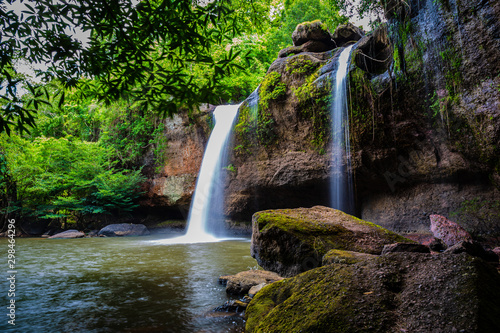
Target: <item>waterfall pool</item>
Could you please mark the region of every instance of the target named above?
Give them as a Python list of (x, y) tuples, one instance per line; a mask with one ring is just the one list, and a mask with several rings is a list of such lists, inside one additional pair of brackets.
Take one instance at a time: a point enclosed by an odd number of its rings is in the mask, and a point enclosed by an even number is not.
[[(182, 244), (164, 245), (157, 242), (158, 236), (141, 237), (62, 239), (16, 238), (16, 326), (8, 326), (5, 307), (0, 326), (2, 332), (42, 333), (47, 332), (229, 332), (243, 332), (244, 320), (239, 316), (222, 316), (211, 311), (229, 299), (223, 286), (218, 284), (218, 276), (233, 274), (256, 267), (256, 262), (250, 255), (250, 244), (248, 239), (196, 244)], [(8, 284), (5, 279), (0, 285), (2, 304), (7, 305)], [(0, 247), (7, 253), (7, 239), (0, 239)], [(8, 270), (6, 261), (1, 265), (4, 276)]]

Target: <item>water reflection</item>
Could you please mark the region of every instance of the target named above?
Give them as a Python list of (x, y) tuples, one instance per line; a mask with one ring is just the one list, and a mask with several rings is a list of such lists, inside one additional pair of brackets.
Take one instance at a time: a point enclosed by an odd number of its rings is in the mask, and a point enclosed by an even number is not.
[[(8, 326), (5, 319), (0, 324), (1, 332), (235, 332), (242, 331), (242, 318), (203, 316), (207, 311), (225, 302), (227, 297), (223, 288), (217, 284), (217, 276), (236, 273), (254, 266), (256, 261), (249, 256), (249, 240), (198, 244), (159, 245), (150, 237), (131, 238), (93, 238), (68, 240), (18, 239), (18, 271), (15, 330)], [(7, 283), (1, 283), (2, 304), (7, 304)], [(6, 240), (0, 240), (1, 248), (7, 249)]]

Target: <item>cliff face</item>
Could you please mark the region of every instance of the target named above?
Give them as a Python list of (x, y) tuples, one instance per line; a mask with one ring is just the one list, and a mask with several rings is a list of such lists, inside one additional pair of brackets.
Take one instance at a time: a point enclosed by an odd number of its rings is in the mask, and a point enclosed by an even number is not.
[[(426, 233), (429, 229), (429, 215), (436, 213), (455, 219), (475, 234), (487, 235), (500, 233), (499, 153), (500, 127), (500, 8), (497, 2), (464, 3), (457, 1), (429, 1), (410, 1), (411, 9), (400, 6), (399, 19), (391, 18), (386, 26), (360, 41), (353, 57), (350, 74), (351, 139), (357, 199), (357, 212), (362, 218), (402, 233)], [(236, 131), (235, 153), (233, 160), (234, 170), (228, 187), (227, 214), (234, 219), (247, 219), (257, 210), (273, 208), (287, 208), (319, 204), (328, 205), (328, 183), (330, 168), (329, 93), (339, 49), (321, 53), (292, 53), (287, 49), (271, 67), (259, 90), (259, 114), (252, 117), (254, 98), (248, 100), (242, 109)]]
[[(401, 233), (429, 232), (429, 214), (440, 214), (455, 220), (475, 235), (500, 235), (500, 3), (493, 1), (425, 0), (404, 2), (392, 0), (387, 13), (388, 23), (367, 36), (352, 27), (344, 27), (351, 35), (350, 40), (360, 40), (352, 58), (349, 77), (350, 94), (352, 167), (355, 178), (357, 216)], [(337, 58), (341, 50), (338, 38), (333, 44), (320, 39), (307, 41), (284, 50), (272, 65), (258, 90), (247, 99), (240, 110), (228, 174), (226, 214), (231, 220), (250, 221), (253, 212), (266, 209), (304, 207), (329, 204), (329, 177), (331, 169), (330, 126), (330, 94)], [(146, 187), (148, 193), (143, 205), (171, 208), (188, 207), (208, 134), (208, 126), (189, 126), (179, 118), (173, 119), (166, 132), (169, 141), (168, 160), (162, 172), (151, 177)]]
[(155, 162), (152, 150), (145, 157), (145, 166), (144, 170), (148, 178), (143, 187), (145, 195), (140, 203), (143, 208), (159, 212), (163, 219), (176, 218), (187, 218), (187, 214), (195, 186), (209, 132), (209, 114), (205, 113), (192, 124), (185, 115), (176, 115), (169, 119), (164, 120), (164, 137), (167, 147), (164, 156), (165, 163), (159, 167), (155, 166)]
[[(360, 199), (360, 213), (363, 218), (401, 232), (420, 232), (428, 230), (428, 215), (437, 212), (455, 219), (474, 233), (485, 235), (500, 232), (499, 156), (500, 128), (500, 4), (490, 1), (471, 2), (453, 1), (411, 1), (411, 10), (402, 7), (399, 20), (389, 19), (389, 34), (395, 50), (394, 78), (388, 88), (394, 92), (379, 95), (374, 99), (380, 106), (375, 118), (372, 139), (362, 135), (356, 148)], [(382, 180), (378, 186), (368, 180), (374, 178)]]

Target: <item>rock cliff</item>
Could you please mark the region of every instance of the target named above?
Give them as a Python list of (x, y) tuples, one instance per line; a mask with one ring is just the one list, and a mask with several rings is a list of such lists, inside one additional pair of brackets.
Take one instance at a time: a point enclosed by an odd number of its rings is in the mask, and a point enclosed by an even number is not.
[[(319, 21), (299, 26), (293, 38), (294, 45), (284, 50), (270, 67), (258, 90), (243, 103), (235, 129), (235, 140), (228, 175), (226, 214), (230, 220), (250, 222), (252, 214), (259, 210), (329, 205), (329, 185), (331, 153), (330, 142), (330, 94), (337, 58), (345, 43), (358, 42), (353, 55), (349, 75), (350, 97), (352, 166), (355, 177), (356, 216), (402, 234), (429, 233), (430, 215), (437, 214), (453, 219), (474, 236), (499, 237), (500, 230), (500, 3), (492, 1), (467, 2), (455, 0), (414, 0), (407, 2), (392, 0), (385, 2), (387, 22), (371, 33), (366, 34), (350, 24), (329, 35)], [(209, 131), (208, 126), (191, 126), (178, 117), (170, 121), (166, 134), (169, 139), (168, 160), (162, 172), (151, 177), (146, 185), (147, 195), (142, 205), (175, 210), (189, 205), (204, 147)]]
[[(387, 14), (389, 21), (367, 36), (361, 36), (353, 56), (350, 71), (351, 140), (358, 216), (400, 233), (429, 233), (429, 214), (450, 216), (475, 236), (492, 236), (500, 234), (499, 150), (500, 135), (500, 6), (484, 0), (478, 4), (449, 1), (428, 1), (415, 1), (398, 16)], [(271, 66), (258, 91), (258, 102), (253, 97), (242, 106), (237, 127), (233, 163), (235, 170), (230, 180), (226, 214), (234, 219), (248, 220), (253, 212), (263, 209), (323, 205), (328, 205), (328, 182), (330, 171), (330, 155), (329, 110), (332, 75), (336, 68), (336, 59), (341, 49), (315, 53), (295, 49), (283, 53)]]

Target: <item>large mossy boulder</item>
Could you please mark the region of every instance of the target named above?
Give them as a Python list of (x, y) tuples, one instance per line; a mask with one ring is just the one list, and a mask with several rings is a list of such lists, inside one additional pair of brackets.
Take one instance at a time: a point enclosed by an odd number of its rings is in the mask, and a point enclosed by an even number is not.
[(310, 208), (268, 210), (255, 213), (252, 219), (252, 231), (251, 254), (264, 269), (273, 271), (284, 277), (289, 277), (320, 266), (324, 255), (330, 250), (334, 249), (373, 254), (381, 254), (384, 245), (400, 242), (413, 242), (405, 238), (372, 223), (364, 221), (335, 209), (321, 206)]
[(500, 326), (500, 276), (494, 268), (480, 259), (471, 257), (466, 254), (450, 255), (443, 254), (437, 255), (414, 253), (394, 253), (350, 265), (346, 264), (335, 264), (311, 270), (295, 277), (276, 282), (263, 288), (251, 301), (246, 312), (246, 333), (269, 332), (368, 332), (373, 333), (404, 332), (495, 332)]
[(150, 233), (146, 226), (142, 224), (133, 224), (124, 223), (120, 224), (112, 224), (107, 226), (103, 228), (99, 231), (98, 236), (108, 237), (125, 236), (138, 236), (147, 235)]

